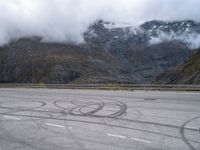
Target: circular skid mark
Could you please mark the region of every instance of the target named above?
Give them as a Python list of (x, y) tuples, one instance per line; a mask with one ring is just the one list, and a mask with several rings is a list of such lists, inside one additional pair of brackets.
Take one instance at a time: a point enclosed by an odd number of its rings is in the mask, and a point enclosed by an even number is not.
[[(94, 114), (91, 116), (98, 117), (103, 117), (116, 118), (126, 114), (127, 106), (123, 103), (120, 102), (116, 103), (107, 103), (104, 108), (105, 109), (99, 112), (101, 114)], [(106, 108), (108, 108), (107, 110), (106, 112)]]
[(24, 111), (29, 111), (40, 108), (44, 107), (46, 104), (45, 102), (39, 101), (1, 101), (0, 104), (0, 109), (7, 109), (10, 111), (5, 113), (12, 113)]
[(90, 104), (82, 106), (76, 107), (70, 110), (69, 113), (70, 115), (81, 116), (88, 116), (96, 113), (102, 109), (103, 109), (104, 105), (104, 103), (98, 103), (94, 104)]
[(57, 107), (62, 109), (62, 113), (66, 115), (80, 116), (84, 116), (101, 117), (116, 118), (126, 114), (127, 108), (126, 104), (123, 104), (125, 103), (115, 101), (111, 102), (104, 102), (106, 101), (92, 99), (92, 100), (87, 99), (83, 100), (75, 99), (74, 100), (68, 101), (55, 101), (54, 104)]
[[(187, 121), (181, 126), (180, 131), (181, 136), (183, 140), (188, 146), (191, 150), (197, 150), (199, 149), (194, 147), (196, 146), (192, 146), (194, 145), (190, 142), (190, 139), (188, 139), (186, 133), (185, 135), (185, 131), (187, 127), (185, 126), (187, 126), (194, 121), (196, 121), (200, 120), (200, 116), (196, 117), (195, 117)], [(198, 135), (200, 132), (200, 126), (199, 128), (198, 126), (199, 130)]]

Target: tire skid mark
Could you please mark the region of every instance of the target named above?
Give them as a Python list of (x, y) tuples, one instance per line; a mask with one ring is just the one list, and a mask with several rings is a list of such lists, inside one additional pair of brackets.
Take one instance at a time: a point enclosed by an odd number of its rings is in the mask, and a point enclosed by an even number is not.
[(76, 135), (71, 131), (69, 125), (68, 124), (67, 117), (66, 119), (67, 115), (65, 115), (64, 118), (65, 119), (64, 122), (66, 128), (66, 132), (68, 132), (72, 139), (75, 141), (76, 145), (78, 145), (80, 149), (86, 150), (85, 149), (85, 147), (82, 143), (80, 139), (78, 139)]
[[(40, 129), (44, 129), (66, 137), (67, 138), (71, 137), (79, 147), (83, 149), (85, 147), (71, 130), (70, 132), (70, 128), (68, 124), (70, 122), (82, 123), (87, 124), (92, 124), (105, 126), (113, 128), (113, 127), (144, 132), (154, 134), (160, 135), (172, 138), (181, 139), (188, 145), (191, 150), (196, 150), (190, 142), (196, 143), (200, 143), (199, 141), (188, 139), (185, 135), (185, 130), (194, 131), (200, 133), (200, 129), (192, 128), (187, 128), (187, 124), (192, 121), (200, 118), (200, 117), (196, 117), (192, 119), (185, 122), (181, 127), (179, 126), (168, 124), (154, 122), (148, 121), (143, 121), (136, 119), (131, 119), (123, 118), (127, 113), (127, 105), (120, 101), (112, 100), (86, 99), (81, 100), (79, 99), (73, 99), (69, 100), (59, 100), (53, 101), (53, 105), (57, 108), (53, 110), (44, 110), (44, 106), (48, 104), (42, 101), (19, 101), (19, 103), (16, 101), (4, 101), (0, 102), (0, 109), (7, 109), (11, 111), (5, 112), (0, 113), (2, 115), (9, 116), (13, 118), (21, 117), (25, 117), (29, 118), (38, 126), (38, 130)], [(115, 124), (111, 124), (105, 119), (109, 119), (112, 121), (120, 120), (123, 121), (133, 123), (152, 125), (160, 127), (165, 127), (174, 128), (180, 130), (181, 137), (154, 131), (150, 131), (143, 129), (139, 129)], [(66, 129), (69, 135), (57, 132), (45, 127), (45, 126), (38, 121), (49, 120), (64, 121), (65, 125), (61, 127)], [(67, 116), (75, 116), (93, 118), (98, 118), (103, 120), (99, 122), (75, 119), (68, 119)], [(135, 109), (139, 117), (143, 116), (139, 109), (142, 108), (135, 106)], [(30, 112), (30, 115), (22, 114), (14, 114), (20, 112)], [(34, 113), (42, 113), (48, 115), (43, 116), (42, 114), (38, 115), (34, 115)], [(17, 105), (16, 107), (12, 106), (12, 102)], [(29, 106), (30, 103), (32, 107), (27, 108), (26, 105)], [(135, 140), (143, 140), (135, 138)], [(53, 127), (53, 123), (48, 123), (51, 124)], [(21, 107), (20, 104), (24, 104)], [(55, 126), (58, 124), (54, 124)]]
[(188, 140), (185, 134), (185, 130), (187, 125), (188, 124), (194, 120), (199, 119), (200, 119), (200, 116), (196, 116), (198, 117), (195, 117), (183, 123), (180, 129), (180, 133), (182, 138), (185, 143), (186, 144), (187, 144), (190, 149), (193, 150), (197, 150), (191, 143), (189, 139)]
[[(74, 99), (76, 100), (70, 100), (70, 104), (74, 105), (74, 108), (66, 108), (58, 104), (63, 102), (68, 103), (65, 101), (60, 101), (62, 100), (56, 101), (54, 101), (54, 104), (55, 106), (60, 108), (63, 109), (63, 113), (68, 114), (75, 116), (89, 116), (103, 118), (105, 117), (110, 118), (116, 118), (121, 116), (125, 114), (126, 114), (127, 108), (126, 104), (125, 104), (121, 102), (105, 102), (100, 100), (88, 101), (82, 101)], [(116, 112), (114, 112), (110, 114), (101, 115), (95, 114), (101, 111), (106, 107), (109, 107), (107, 106), (112, 106), (112, 108), (116, 107), (119, 109), (114, 111)], [(93, 109), (91, 110), (87, 110), (89, 111), (85, 112), (82, 110), (84, 109), (86, 108)], [(93, 106), (96, 106), (96, 108), (91, 107)], [(68, 110), (68, 112), (65, 111)]]
[[(157, 132), (153, 131), (150, 131), (148, 130), (135, 128), (122, 126), (120, 125), (116, 125), (106, 124), (98, 122), (87, 121), (72, 119), (67, 119), (59, 118), (51, 117), (53, 118), (38, 116), (23, 115), (15, 114), (8, 114), (8, 115), (25, 117), (29, 117), (41, 119), (48, 119), (61, 121), (61, 120), (63, 121), (74, 122), (80, 123), (91, 124), (99, 125), (112, 127), (125, 129), (132, 130), (140, 131), (142, 132), (149, 133), (153, 134), (160, 135), (172, 138), (178, 139), (182, 139), (182, 138), (178, 136), (174, 136), (167, 134)], [(199, 141), (189, 140), (192, 142), (196, 143), (200, 143)], [(4, 114), (5, 115), (4, 113), (0, 113), (0, 114)], [(178, 126), (175, 128), (179, 128)]]

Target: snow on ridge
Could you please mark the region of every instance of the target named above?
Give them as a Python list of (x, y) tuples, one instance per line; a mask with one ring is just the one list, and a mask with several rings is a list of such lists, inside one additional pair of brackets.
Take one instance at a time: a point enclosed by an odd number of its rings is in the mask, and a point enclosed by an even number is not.
[(138, 26), (134, 26), (128, 23), (119, 24), (107, 22), (103, 24), (106, 29), (110, 30), (121, 29), (125, 31), (127, 31), (128, 34), (132, 34), (137, 35), (139, 33), (143, 32), (141, 28)]
[(129, 28), (134, 27), (130, 24), (126, 23), (122, 24), (110, 23), (105, 23), (103, 24), (106, 29), (110, 29), (123, 28)]
[[(183, 21), (181, 22), (170, 22), (163, 24), (155, 24), (148, 26), (150, 27), (145, 28), (144, 29), (142, 25), (138, 26), (134, 26), (130, 24), (125, 23), (123, 24), (119, 24), (108, 22), (103, 22), (103, 24), (104, 28), (108, 29), (108, 32), (111, 32), (111, 36), (113, 33), (113, 38), (116, 39), (123, 37), (132, 37), (137, 39), (137, 36), (144, 39), (148, 44), (153, 45), (159, 44), (168, 41), (179, 41), (185, 44), (191, 49), (193, 49), (200, 48), (200, 27), (193, 27), (192, 23), (191, 23), (187, 21)], [(97, 36), (93, 30), (90, 34), (92, 36)]]

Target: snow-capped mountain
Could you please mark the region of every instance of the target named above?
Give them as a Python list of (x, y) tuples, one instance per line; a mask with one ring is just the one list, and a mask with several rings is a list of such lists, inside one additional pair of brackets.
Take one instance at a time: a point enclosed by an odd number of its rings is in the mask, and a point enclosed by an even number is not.
[(91, 26), (90, 27), (85, 37), (86, 41), (91, 40), (96, 40), (100, 38), (106, 39), (108, 41), (107, 39), (111, 40), (121, 39), (124, 40), (132, 40), (130, 41), (136, 44), (142, 44), (149, 45), (159, 44), (165, 42), (173, 41), (177, 41), (181, 42), (187, 46), (191, 49), (195, 49), (200, 47), (200, 24), (190, 20), (178, 21), (169, 22), (157, 21), (153, 21), (147, 22), (139, 26), (134, 26), (130, 24), (117, 24), (100, 20)]
[(173, 67), (186, 61), (189, 56), (193, 53), (196, 48), (200, 47), (200, 24), (189, 20), (168, 22), (160, 21), (150, 21), (138, 26), (134, 26), (130, 24), (117, 24), (100, 20), (90, 26), (88, 30), (84, 35), (87, 47), (93, 50), (105, 50), (114, 57), (121, 62), (120, 64), (123, 71), (128, 72), (136, 78), (136, 80), (149, 82), (160, 73), (168, 68)]
[(81, 83), (151, 83), (161, 73), (175, 66), (183, 64), (194, 53), (196, 48), (200, 47), (199, 43), (200, 24), (196, 23), (193, 21), (176, 21), (172, 22), (154, 21), (147, 22), (139, 26), (134, 26), (130, 24), (117, 24), (100, 20), (92, 24), (84, 34), (85, 42), (79, 45), (75, 44), (47, 43), (41, 42), (40, 38), (24, 39), (20, 39), (0, 48), (0, 82), (25, 82), (64, 83), (72, 82)]

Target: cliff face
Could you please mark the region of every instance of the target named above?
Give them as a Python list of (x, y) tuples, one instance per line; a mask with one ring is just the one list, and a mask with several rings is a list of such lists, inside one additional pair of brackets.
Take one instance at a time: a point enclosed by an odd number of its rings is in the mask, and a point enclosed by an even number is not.
[(155, 83), (164, 84), (195, 84), (199, 85), (200, 83), (200, 49), (198, 52), (191, 56), (191, 57), (186, 63), (181, 66), (178, 67), (173, 69), (174, 70), (170, 70), (163, 73), (158, 76)]

